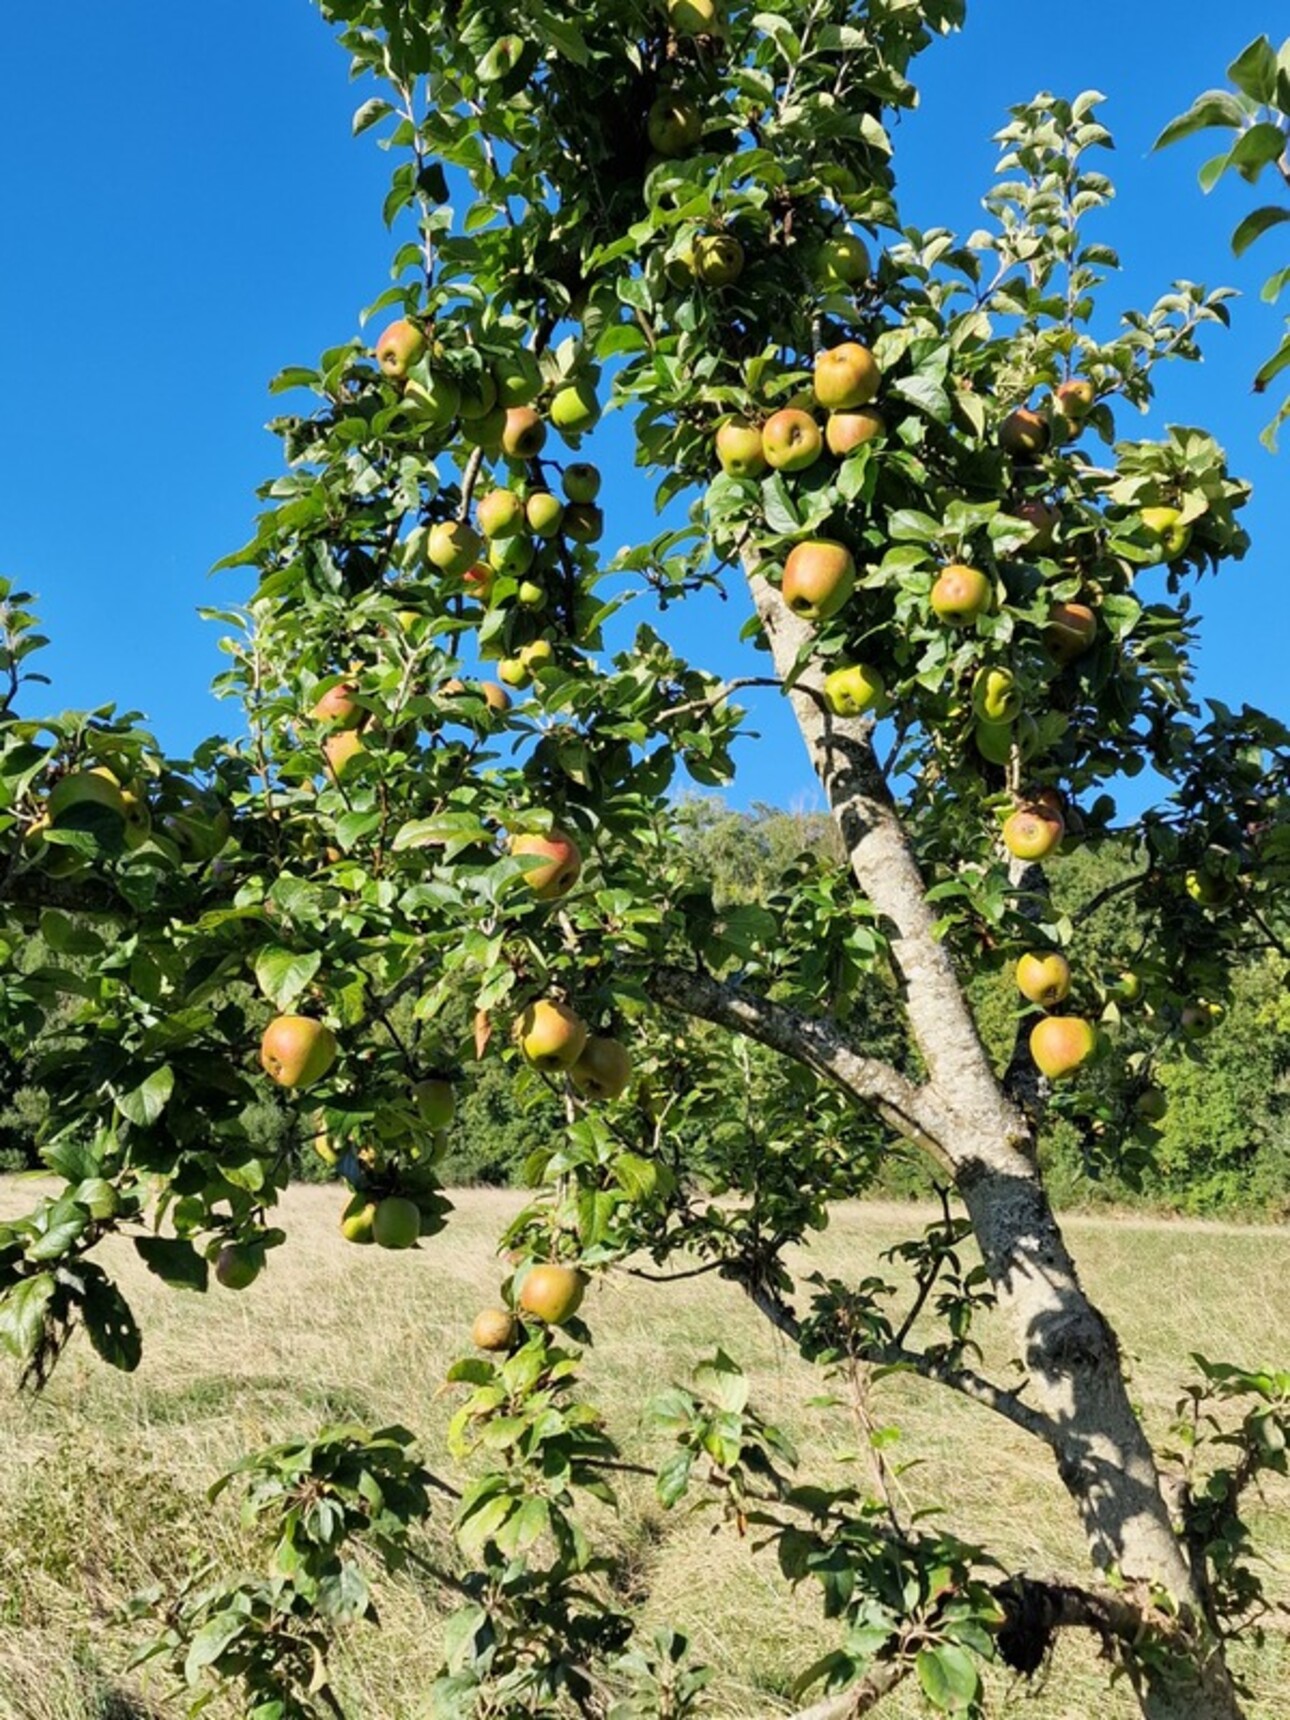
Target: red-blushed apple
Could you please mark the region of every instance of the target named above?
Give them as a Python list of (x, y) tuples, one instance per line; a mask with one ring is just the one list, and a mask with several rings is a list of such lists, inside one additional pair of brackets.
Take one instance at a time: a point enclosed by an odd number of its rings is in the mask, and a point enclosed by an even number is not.
[(993, 591), (990, 581), (981, 570), (961, 563), (951, 563), (942, 569), (932, 586), (930, 602), (933, 611), (940, 620), (956, 625), (966, 626), (972, 624), (992, 606)]
[(999, 443), (1009, 455), (1019, 459), (1029, 459), (1043, 453), (1049, 445), (1050, 429), (1046, 418), (1035, 410), (1024, 407), (1015, 410), (1000, 424)]
[(829, 411), (847, 411), (868, 405), (878, 394), (882, 373), (871, 351), (859, 343), (847, 342), (820, 352), (816, 357), (814, 365), (814, 395), (820, 406)]
[(1047, 805), (1033, 801), (1021, 805), (1005, 820), (1002, 830), (1002, 839), (1007, 849), (1014, 857), (1029, 861), (1039, 861), (1050, 855), (1060, 843), (1065, 833), (1065, 823), (1060, 813)]
[(507, 458), (517, 461), (527, 461), (537, 457), (545, 444), (547, 431), (545, 422), (536, 410), (527, 405), (508, 408), (501, 440), (502, 451)]
[(549, 834), (522, 833), (511, 836), (508, 845), (509, 854), (517, 858), (530, 858), (540, 863), (526, 867), (524, 881), (536, 899), (546, 902), (554, 901), (566, 895), (578, 881), (583, 863), (580, 849), (572, 837), (554, 827)]
[(658, 96), (650, 107), (647, 119), (647, 133), (651, 145), (662, 157), (673, 158), (683, 156), (696, 146), (702, 137), (703, 123), (701, 112), (695, 103), (681, 96), (669, 93)]
[(549, 420), (565, 439), (576, 439), (593, 428), (600, 418), (601, 410), (593, 384), (585, 377), (567, 383), (554, 394), (549, 410)]
[(692, 266), (695, 279), (702, 285), (717, 288), (733, 285), (743, 272), (745, 257), (743, 247), (732, 234), (704, 234), (694, 241)]
[(388, 326), (379, 337), (375, 349), (377, 361), (385, 375), (393, 380), (402, 380), (424, 352), (426, 344), (424, 333), (418, 326), (405, 319), (399, 319)]
[(538, 537), (545, 540), (559, 535), (565, 511), (564, 505), (552, 492), (545, 490), (533, 490), (527, 497), (525, 504), (525, 519), (529, 529)]
[(1028, 1001), (1048, 1009), (1061, 1002), (1068, 996), (1071, 988), (1071, 970), (1067, 958), (1055, 950), (1041, 953), (1029, 952), (1022, 955), (1017, 963), (1016, 980), (1019, 990)]
[(814, 464), (822, 452), (823, 440), (815, 419), (807, 412), (798, 408), (788, 407), (778, 411), (769, 418), (762, 429), (762, 450), (767, 464), (777, 471), (798, 472)]
[(600, 491), (602, 480), (600, 471), (594, 464), (584, 461), (576, 461), (565, 467), (562, 476), (562, 486), (566, 497), (570, 502), (586, 503), (595, 502)]
[(342, 681), (336, 683), (325, 691), (312, 708), (309, 714), (313, 720), (331, 722), (351, 727), (361, 722), (364, 712), (356, 697), (357, 688), (354, 683)]
[(1060, 1079), (1075, 1072), (1094, 1055), (1098, 1042), (1096, 1026), (1081, 1018), (1050, 1016), (1036, 1023), (1030, 1034), (1029, 1045), (1032, 1058), (1039, 1071), (1049, 1079)]
[(483, 545), (479, 535), (471, 526), (461, 520), (439, 521), (431, 527), (426, 544), (427, 559), (437, 568), (451, 576), (462, 576), (480, 557)]
[(513, 1347), (517, 1334), (518, 1324), (513, 1314), (504, 1309), (486, 1308), (477, 1313), (471, 1329), (471, 1339), (475, 1347), (486, 1352), (506, 1352)]
[(1095, 643), (1097, 632), (1097, 620), (1094, 610), (1086, 604), (1075, 602), (1056, 602), (1050, 607), (1048, 619), (1042, 635), (1045, 648), (1056, 661), (1064, 665), (1074, 661), (1088, 651)]
[(516, 1024), (516, 1037), (524, 1058), (535, 1068), (554, 1073), (568, 1071), (581, 1055), (588, 1037), (586, 1025), (572, 1009), (558, 1001), (543, 999), (530, 1004)]
[(826, 705), (835, 716), (853, 718), (882, 707), (885, 700), (885, 686), (883, 678), (878, 671), (863, 664), (841, 665), (829, 672), (824, 681), (823, 692)]
[(513, 703), (505, 688), (496, 682), (489, 680), (480, 683), (479, 690), (489, 710), (497, 715), (509, 711)]
[(586, 1278), (578, 1270), (556, 1263), (541, 1263), (533, 1266), (525, 1273), (519, 1288), (518, 1302), (524, 1311), (545, 1324), (557, 1326), (562, 1325), (576, 1313), (582, 1302), (586, 1286)]
[(793, 613), (803, 619), (815, 622), (829, 619), (843, 607), (854, 590), (856, 573), (853, 557), (845, 545), (826, 539), (812, 539), (796, 545), (786, 558), (781, 589), (784, 600)]
[(747, 419), (735, 418), (721, 425), (716, 434), (715, 447), (719, 463), (726, 474), (736, 478), (757, 478), (764, 473), (767, 464), (762, 445), (762, 432), (760, 427)]
[(570, 540), (584, 545), (598, 542), (603, 535), (604, 527), (604, 517), (602, 509), (596, 504), (570, 502), (565, 509), (562, 525), (563, 535)]
[(886, 424), (882, 413), (872, 406), (854, 410), (831, 413), (825, 425), (825, 440), (830, 451), (836, 456), (843, 457), (886, 432)]
[(317, 1083), (332, 1067), (338, 1052), (336, 1037), (326, 1025), (312, 1018), (296, 1014), (283, 1014), (273, 1019), (264, 1030), (260, 1048), (260, 1062), (266, 1073), (279, 1085), (291, 1088), (307, 1088)]
[(496, 488), (485, 494), (477, 505), (476, 514), (479, 529), (488, 539), (497, 539), (517, 535), (526, 523), (525, 501), (515, 492), (504, 488)]
[(495, 570), (485, 561), (476, 561), (460, 576), (467, 595), (484, 604), (490, 600), (496, 576)]
[(630, 1083), (632, 1072), (631, 1058), (626, 1048), (617, 1040), (611, 1037), (594, 1035), (588, 1037), (582, 1053), (570, 1069), (571, 1079), (576, 1089), (587, 1098), (611, 1100), (620, 1097)]
[(815, 252), (814, 269), (817, 282), (827, 290), (834, 291), (856, 284), (869, 276), (871, 269), (869, 253), (862, 239), (852, 233), (841, 233), (824, 240)]

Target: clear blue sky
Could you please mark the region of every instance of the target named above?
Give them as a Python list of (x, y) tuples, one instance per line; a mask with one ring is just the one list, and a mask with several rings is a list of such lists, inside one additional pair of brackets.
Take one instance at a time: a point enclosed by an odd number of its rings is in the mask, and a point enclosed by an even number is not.
[[(64, 0), (55, 27), (33, 7), (13, 8), (0, 67), (0, 318), (8, 361), (0, 403), (0, 571), (34, 591), (53, 644), (44, 664), (55, 686), (28, 694), (28, 710), (116, 702), (146, 712), (166, 749), (178, 754), (237, 718), (205, 692), (222, 659), (195, 607), (239, 600), (248, 588), (238, 575), (206, 578), (212, 562), (251, 535), (255, 484), (277, 470), (277, 443), (261, 429), (273, 408), (264, 388), (271, 374), (357, 332), (357, 312), (386, 285), (390, 245), (379, 216), (389, 160), (369, 137), (351, 141), (347, 65), (308, 0), (160, 6), (153, 0)], [(898, 152), (905, 219), (971, 230), (997, 153), (990, 139), (1008, 106), (1046, 87), (1068, 95), (1095, 86), (1110, 98), (1102, 114), (1117, 136), (1118, 202), (1097, 229), (1125, 262), (1117, 301), (1145, 306), (1176, 277), (1240, 286), (1233, 333), (1208, 336), (1204, 367), (1174, 366), (1163, 387), (1159, 422), (1205, 423), (1254, 485), (1252, 557), (1206, 587), (1202, 691), (1290, 716), (1290, 680), (1285, 673), (1285, 545), (1290, 536), (1290, 432), (1279, 461), (1256, 441), (1271, 405), (1250, 396), (1249, 377), (1276, 342), (1280, 321), (1257, 297), (1262, 279), (1282, 262), (1275, 233), (1238, 264), (1227, 238), (1253, 194), (1233, 183), (1204, 199), (1194, 178), (1217, 133), (1153, 156), (1150, 141), (1261, 30), (1281, 39), (1285, 0), (1218, 9), (1195, 0), (1088, 0), (1064, 13), (1023, 0), (970, 0), (967, 31), (932, 47), (916, 68), (924, 105), (899, 127)], [(805, 803), (814, 790), (796, 734), (771, 708), (759, 714), (764, 738), (734, 798)], [(609, 543), (650, 529), (639, 478), (626, 464), (608, 485)], [(721, 673), (740, 667), (734, 655), (711, 657), (711, 629), (694, 616), (681, 643)], [(622, 438), (607, 432), (594, 450), (606, 466)], [(1121, 413), (1121, 433), (1138, 434), (1137, 421)]]

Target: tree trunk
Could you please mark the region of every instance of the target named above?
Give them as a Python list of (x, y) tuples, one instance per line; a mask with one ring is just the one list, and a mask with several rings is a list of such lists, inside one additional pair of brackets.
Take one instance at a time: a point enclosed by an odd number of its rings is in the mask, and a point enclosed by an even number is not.
[[(1007, 1098), (987, 1056), (948, 953), (936, 936), (925, 885), (871, 745), (871, 723), (832, 718), (820, 695), (825, 670), (810, 658), (811, 629), (792, 614), (778, 592), (754, 567), (749, 574), (754, 601), (817, 774), (843, 837), (857, 884), (883, 917), (909, 1021), (929, 1075), (925, 1090), (941, 1120), (933, 1131), (968, 1211), (1000, 1308), (1012, 1323), (1030, 1387), (1026, 1397), (1055, 1424), (1051, 1442), (1060, 1476), (1080, 1515), (1093, 1563), (1145, 1588), (1162, 1588), (1181, 1603), (1207, 1638), (1203, 1602), (1169, 1518), (1153, 1454), (1127, 1397), (1116, 1334), (1084, 1293), (1038, 1173), (1029, 1123)], [(1241, 1713), (1218, 1648), (1211, 1646), (1202, 1688), (1143, 1691), (1139, 1701), (1148, 1720), (1236, 1720)]]

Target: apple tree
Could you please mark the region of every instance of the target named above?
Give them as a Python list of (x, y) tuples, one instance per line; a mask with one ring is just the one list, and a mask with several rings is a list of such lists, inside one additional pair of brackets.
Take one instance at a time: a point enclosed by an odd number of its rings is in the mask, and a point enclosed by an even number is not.
[[(1028, 1573), (906, 1510), (875, 1447), (872, 1488), (809, 1480), (724, 1351), (656, 1404), (662, 1502), (704, 1501), (770, 1549), (785, 1583), (817, 1591), (837, 1648), (798, 1680), (811, 1720), (865, 1714), (908, 1677), (934, 1712), (980, 1713), (985, 1659), (1033, 1674), (1062, 1630), (1091, 1630), (1151, 1720), (1229, 1720), (1245, 1711), (1225, 1644), (1260, 1620), (1263, 1592), (1242, 1509), (1260, 1475), (1286, 1472), (1290, 1374), (1206, 1360), (1188, 1388), (1185, 1458), (1154, 1450), (1131, 1396), (1116, 1335), (1086, 1293), (1046, 1192), (1039, 1149), (1046, 1117), (1069, 1118), (1126, 1174), (1149, 1159), (1163, 1098), (1151, 1075), (1162, 1046), (1200, 1054), (1244, 952), (1281, 945), (1290, 734), (1259, 711), (1195, 702), (1196, 593), (1245, 549), (1243, 484), (1203, 428), (1130, 436), (1165, 360), (1194, 360), (1227, 295), (1177, 282), (1146, 312), (1108, 307), (1117, 258), (1087, 230), (1110, 196), (1097, 96), (1040, 96), (1011, 110), (983, 228), (965, 238), (900, 223), (888, 118), (913, 104), (915, 57), (962, 20), (962, 0), (770, 0), (759, 10), (712, 0), (320, 1), (365, 90), (354, 124), (389, 150), (393, 283), (369, 309), (373, 328), (280, 375), (282, 462), (251, 540), (224, 564), (254, 573), (249, 603), (219, 613), (240, 734), (169, 762), (130, 713), (25, 714), (35, 622), (21, 593), (6, 601), (4, 1038), (34, 1056), (50, 1100), (42, 1160), (66, 1185), (0, 1231), (0, 1339), (39, 1384), (78, 1325), (108, 1363), (136, 1366), (144, 1340), (94, 1247), (115, 1231), (167, 1282), (238, 1289), (271, 1264), (287, 1158), (251, 1138), (246, 1113), (274, 1082), (350, 1190), (338, 1220), (350, 1242), (430, 1249), (452, 1212), (435, 1167), (458, 1091), (492, 1066), (548, 1105), (524, 1170), (531, 1197), (502, 1240), (499, 1296), (454, 1370), (453, 1480), (426, 1469), (406, 1429), (333, 1429), (246, 1460), (237, 1479), (272, 1552), (264, 1575), (170, 1597), (155, 1647), (195, 1686), (230, 1680), (259, 1719), (336, 1712), (325, 1660), (332, 1631), (371, 1612), (370, 1556), (397, 1563), (426, 1510), (451, 1515), (457, 1551), (431, 1705), (441, 1715), (688, 1715), (704, 1698), (681, 1635), (638, 1640), (597, 1545), (621, 1453), (580, 1380), (601, 1274), (696, 1269), (755, 1306), (842, 1400), (892, 1370), (964, 1397), (1046, 1446), (1088, 1545), (1087, 1571)], [(669, 800), (686, 781), (722, 786), (756, 758), (738, 695), (754, 685), (792, 712), (838, 841), (790, 865), (764, 900), (730, 904), (697, 868)], [(799, 1282), (786, 1257), (894, 1151), (925, 1156), (945, 1188), (945, 1214), (901, 1250), (912, 1293), (869, 1275)], [(598, 420), (612, 406), (665, 515), (657, 535), (608, 554), (617, 484), (599, 497)], [(1115, 842), (1132, 862), (1073, 911), (1048, 892), (1065, 848)], [(674, 621), (695, 606), (747, 642), (748, 674), (689, 661)], [(1089, 953), (1097, 917), (1131, 911), (1145, 930), (1130, 972), (1105, 972)], [(983, 974), (1007, 985), (1014, 1032), (1002, 1058), (987, 1052), (972, 999)], [(1018, 1374), (1004, 1384), (980, 1369), (973, 1324), (989, 1310), (1010, 1329)], [(24, 963), (20, 936), (37, 925), (52, 960)]]

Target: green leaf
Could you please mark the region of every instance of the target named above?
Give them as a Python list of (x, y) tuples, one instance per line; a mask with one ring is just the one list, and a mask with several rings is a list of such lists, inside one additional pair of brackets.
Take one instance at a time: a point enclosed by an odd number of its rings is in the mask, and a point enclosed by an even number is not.
[(56, 1289), (55, 1279), (51, 1273), (42, 1273), (24, 1279), (0, 1297), (0, 1344), (21, 1363), (29, 1362), (44, 1335), (47, 1309)]
[(1228, 67), (1228, 76), (1237, 87), (1254, 101), (1264, 105), (1275, 104), (1277, 92), (1278, 57), (1266, 34), (1252, 41)]
[(740, 1414), (748, 1403), (749, 1383), (744, 1373), (728, 1354), (719, 1348), (713, 1357), (696, 1367), (694, 1374), (697, 1385), (722, 1409), (733, 1414)]
[(249, 1619), (240, 1612), (226, 1611), (209, 1620), (194, 1636), (184, 1663), (184, 1676), (191, 1685), (205, 1668), (219, 1661), (228, 1649), (249, 1628)]
[(958, 1713), (970, 1708), (978, 1696), (979, 1678), (974, 1661), (963, 1649), (947, 1644), (920, 1650), (916, 1659), (916, 1671), (924, 1693), (932, 1705), (943, 1712)]
[(1232, 250), (1238, 256), (1243, 254), (1253, 242), (1272, 227), (1290, 221), (1290, 210), (1266, 205), (1245, 217), (1232, 235)]
[(280, 1010), (289, 1010), (317, 974), (323, 959), (320, 951), (301, 953), (270, 945), (256, 955), (254, 967), (257, 982), (264, 995)]
[(182, 1238), (141, 1237), (133, 1239), (135, 1248), (147, 1268), (171, 1287), (205, 1292), (209, 1282), (209, 1264), (190, 1242)]
[(671, 1508), (687, 1491), (694, 1458), (692, 1450), (684, 1448), (673, 1453), (661, 1464), (657, 1474), (656, 1491), (661, 1504), (666, 1508)]
[(1230, 163), (1240, 171), (1244, 177), (1250, 180), (1257, 178), (1263, 167), (1278, 160), (1286, 148), (1286, 135), (1278, 125), (1270, 122), (1259, 122), (1245, 131), (1232, 147), (1229, 156)]
[(765, 479), (761, 485), (763, 510), (768, 528), (780, 535), (793, 535), (801, 530), (802, 518), (791, 492), (783, 476), (777, 472)]
[(1216, 127), (1239, 128), (1245, 121), (1245, 111), (1238, 99), (1226, 90), (1212, 90), (1198, 97), (1186, 113), (1176, 118), (1167, 125), (1155, 141), (1153, 149), (1160, 149), (1205, 129)]
[(352, 133), (356, 137), (394, 111), (393, 105), (388, 101), (378, 97), (374, 97), (362, 103), (353, 116)]
[(108, 1364), (126, 1372), (134, 1371), (139, 1365), (142, 1355), (142, 1338), (131, 1309), (118, 1288), (98, 1268), (88, 1268), (89, 1275), (82, 1301), (83, 1316), (86, 1332), (97, 1354)]
[(116, 1107), (129, 1122), (141, 1128), (149, 1128), (156, 1122), (172, 1095), (174, 1087), (174, 1074), (170, 1066), (164, 1066), (150, 1074), (139, 1086), (124, 1094), (116, 1095)]

